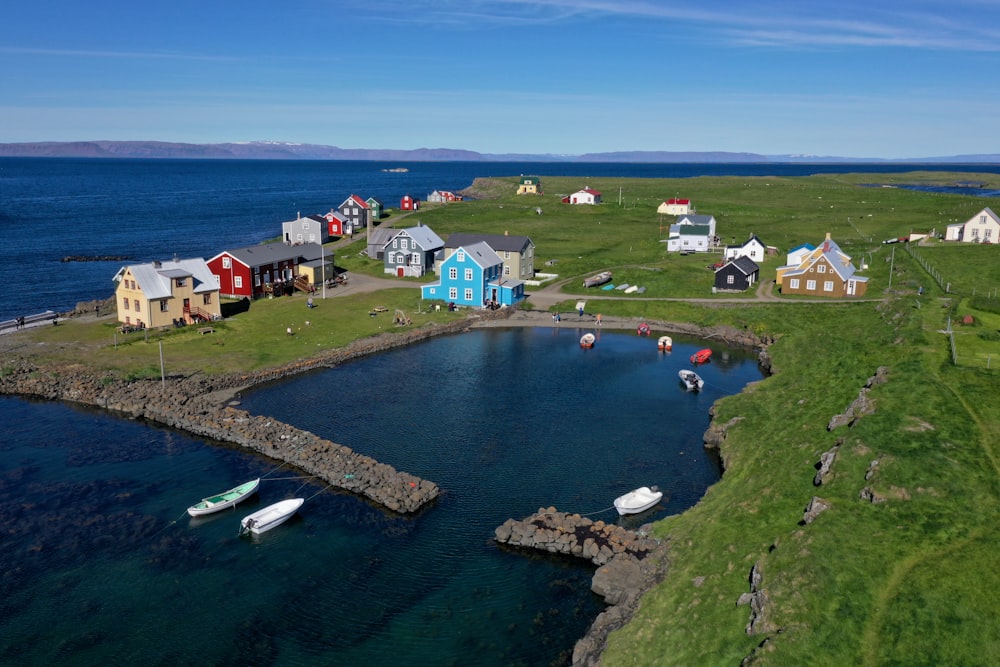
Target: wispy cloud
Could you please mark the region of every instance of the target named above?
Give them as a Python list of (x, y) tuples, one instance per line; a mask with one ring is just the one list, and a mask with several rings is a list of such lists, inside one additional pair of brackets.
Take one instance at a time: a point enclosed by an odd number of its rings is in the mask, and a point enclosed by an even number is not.
[(375, 0), (360, 11), (376, 13), (382, 17), (405, 17), (405, 21), (475, 29), (602, 20), (613, 18), (663, 22), (664, 33), (674, 39), (689, 35), (706, 42), (727, 45), (801, 48), (858, 47), (917, 48), (1000, 52), (1000, 5), (991, 0), (953, 0), (947, 3), (929, 0), (871, 3), (854, 0), (801, 2), (797, 0), (772, 0), (761, 3), (729, 2), (704, 3), (700, 0), (678, 0), (670, 3), (630, 0), (442, 0), (401, 3), (397, 0)]
[(75, 49), (34, 48), (22, 47), (0, 47), (0, 54), (64, 57), (117, 58), (126, 59), (145, 59), (234, 62), (242, 59), (235, 57), (204, 54), (158, 51), (120, 51)]

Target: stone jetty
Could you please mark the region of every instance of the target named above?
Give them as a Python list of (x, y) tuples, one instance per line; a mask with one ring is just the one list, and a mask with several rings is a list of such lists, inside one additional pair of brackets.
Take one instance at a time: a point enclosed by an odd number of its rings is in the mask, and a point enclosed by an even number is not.
[(599, 615), (586, 634), (574, 647), (572, 662), (574, 666), (598, 666), (608, 634), (624, 625), (636, 611), (642, 594), (662, 579), (666, 571), (666, 546), (659, 541), (644, 534), (599, 520), (595, 521), (578, 514), (568, 514), (549, 506), (522, 520), (509, 519), (495, 530), (495, 540), (499, 543), (515, 547), (542, 550), (547, 552), (584, 558), (598, 566), (590, 587), (611, 606)]
[(0, 393), (83, 404), (101, 408), (135, 419), (148, 420), (216, 441), (234, 444), (287, 463), (324, 481), (332, 487), (363, 496), (395, 512), (414, 513), (439, 496), (441, 490), (435, 483), (405, 472), (311, 433), (266, 416), (253, 415), (232, 405), (232, 399), (243, 389), (284, 379), (306, 371), (332, 367), (352, 359), (406, 345), (434, 336), (462, 331), (470, 327), (466, 321), (377, 336), (279, 367), (246, 374), (195, 375), (188, 377), (171, 377), (164, 380), (127, 380), (112, 372), (101, 372), (79, 364), (63, 363), (40, 363), (29, 357), (9, 357), (0, 368)]

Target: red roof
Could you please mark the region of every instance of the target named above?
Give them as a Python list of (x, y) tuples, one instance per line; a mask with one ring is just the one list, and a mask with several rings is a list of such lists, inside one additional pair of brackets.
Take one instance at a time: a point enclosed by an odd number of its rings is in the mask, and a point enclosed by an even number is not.
[(669, 205), (689, 205), (691, 200), (687, 199), (680, 199), (672, 198), (665, 202)]

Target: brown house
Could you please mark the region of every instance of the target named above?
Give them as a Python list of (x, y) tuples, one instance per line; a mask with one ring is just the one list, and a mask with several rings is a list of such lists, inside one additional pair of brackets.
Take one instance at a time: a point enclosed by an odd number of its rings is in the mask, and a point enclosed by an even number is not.
[(865, 295), (868, 281), (867, 277), (858, 276), (849, 256), (840, 249), (827, 232), (824, 242), (808, 253), (795, 265), (788, 265), (778, 268), (776, 281), (780, 288), (782, 294), (797, 294), (813, 296), (837, 298), (844, 297), (860, 297)]

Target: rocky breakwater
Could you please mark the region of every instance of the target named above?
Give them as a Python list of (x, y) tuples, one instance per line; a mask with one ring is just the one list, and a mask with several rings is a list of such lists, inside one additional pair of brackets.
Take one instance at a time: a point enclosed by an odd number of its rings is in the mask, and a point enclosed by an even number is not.
[(80, 366), (39, 367), (23, 360), (5, 366), (0, 374), (0, 392), (90, 405), (116, 412), (135, 419), (145, 419), (218, 441), (233, 443), (290, 464), (327, 482), (330, 486), (362, 495), (393, 511), (405, 513), (414, 512), (437, 497), (440, 491), (436, 484), (404, 472), (288, 424), (266, 417), (256, 416), (230, 406), (225, 407), (205, 398), (220, 387), (206, 378), (176, 378), (165, 383), (150, 380), (124, 381), (109, 375), (98, 375)]
[(598, 566), (590, 587), (611, 606), (599, 615), (583, 638), (576, 643), (573, 655), (573, 665), (598, 665), (609, 633), (623, 626), (636, 611), (642, 594), (662, 579), (666, 570), (666, 546), (659, 541), (644, 534), (602, 521), (595, 521), (577, 514), (568, 514), (551, 508), (540, 508), (538, 512), (522, 520), (509, 519), (495, 530), (495, 540), (499, 543), (520, 548), (534, 549), (587, 559)]

